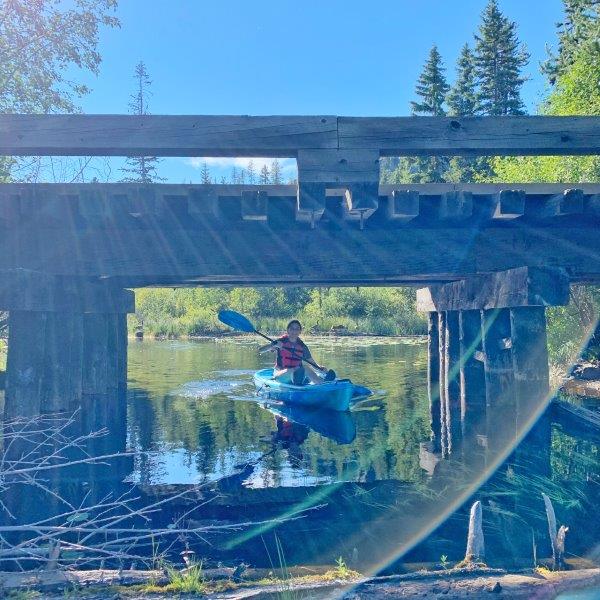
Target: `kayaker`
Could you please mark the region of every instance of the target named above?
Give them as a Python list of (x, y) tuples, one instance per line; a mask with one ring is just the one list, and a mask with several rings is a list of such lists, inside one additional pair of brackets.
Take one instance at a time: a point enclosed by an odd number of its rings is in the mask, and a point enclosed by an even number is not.
[(291, 383), (301, 386), (307, 376), (312, 383), (323, 383), (322, 379), (317, 373), (316, 369), (302, 359), (313, 359), (309, 349), (299, 336), (302, 330), (302, 326), (298, 320), (294, 319), (287, 324), (286, 335), (282, 336), (275, 341), (259, 348), (259, 352), (263, 353), (268, 351), (277, 353), (273, 375), (274, 378), (285, 383)]

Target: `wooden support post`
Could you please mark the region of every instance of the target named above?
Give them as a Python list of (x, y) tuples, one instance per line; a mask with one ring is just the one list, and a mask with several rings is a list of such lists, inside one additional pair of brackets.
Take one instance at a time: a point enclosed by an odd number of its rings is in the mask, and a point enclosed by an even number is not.
[(440, 362), (439, 319), (437, 313), (428, 313), (428, 390), (430, 414), (431, 438), (434, 453), (441, 452), (441, 422), (440, 389)]
[(187, 205), (190, 216), (198, 218), (214, 217), (218, 217), (218, 199), (215, 189), (204, 186), (202, 187), (190, 187), (188, 191)]
[(529, 202), (526, 206), (526, 210), (525, 214), (534, 218), (544, 219), (562, 216), (583, 214), (584, 208), (584, 195), (581, 189), (574, 188), (565, 190), (560, 194), (555, 194), (542, 199), (540, 202)]
[(446, 405), (445, 415), (449, 454), (456, 448), (461, 436), (461, 401), (460, 378), (460, 336), (459, 315), (458, 311), (446, 311), (445, 323), (444, 347), (445, 355), (444, 362), (445, 374), (444, 378), (445, 388), (444, 398)]
[(447, 394), (446, 377), (447, 373), (446, 364), (446, 335), (447, 331), (446, 324), (446, 311), (437, 313), (438, 318), (439, 346), (439, 377), (440, 399), (440, 445), (443, 458), (449, 456), (449, 433), (447, 427)]
[(513, 365), (512, 360), (512, 349), (507, 347), (506, 340), (510, 339), (511, 331), (510, 314), (509, 309), (492, 309), (483, 311), (483, 347), (485, 355), (486, 411), (487, 422), (488, 446), (494, 454), (505, 449), (505, 444), (514, 442), (516, 431), (516, 406)]
[(523, 190), (510, 190), (502, 190), (496, 195), (495, 202), (495, 208), (493, 218), (498, 219), (513, 219), (522, 216), (525, 211), (525, 204), (526, 192)]
[(412, 190), (393, 190), (388, 199), (388, 206), (387, 217), (391, 220), (402, 223), (407, 223), (419, 216), (420, 210), (420, 205), (419, 192)]
[(108, 323), (108, 314), (86, 314), (83, 319), (84, 323), (83, 350), (84, 365), (83, 372), (83, 393), (89, 395), (105, 395), (108, 391), (108, 380), (109, 372), (107, 359), (109, 346)]
[(437, 215), (440, 221), (458, 221), (467, 219), (471, 217), (473, 213), (473, 204), (472, 193), (467, 191), (452, 191), (441, 194)]
[(263, 191), (247, 190), (242, 192), (241, 201), (241, 214), (243, 220), (263, 221), (267, 222), (267, 205), (268, 197), (267, 193)]
[(478, 434), (484, 435), (486, 404), (485, 371), (484, 364), (479, 358), (483, 355), (482, 332), (482, 320), (481, 311), (477, 310), (460, 311), (461, 374), (461, 414), (464, 434), (472, 438)]
[(117, 385), (120, 390), (126, 389), (127, 385), (127, 371), (128, 343), (127, 314), (121, 313), (117, 315), (117, 356), (118, 360), (117, 375)]

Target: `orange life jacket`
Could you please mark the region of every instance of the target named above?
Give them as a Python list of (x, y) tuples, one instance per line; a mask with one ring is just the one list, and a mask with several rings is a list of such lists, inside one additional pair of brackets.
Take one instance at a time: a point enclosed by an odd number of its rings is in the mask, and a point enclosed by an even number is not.
[(282, 369), (299, 367), (302, 363), (301, 359), (309, 357), (308, 347), (298, 338), (296, 342), (292, 343), (287, 335), (281, 337), (278, 341), (282, 344), (283, 348), (277, 350), (276, 367)]

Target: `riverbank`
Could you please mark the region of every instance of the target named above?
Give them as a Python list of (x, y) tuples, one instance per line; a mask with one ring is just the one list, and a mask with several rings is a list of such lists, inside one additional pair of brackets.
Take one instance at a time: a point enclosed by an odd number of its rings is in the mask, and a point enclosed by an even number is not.
[(177, 597), (180, 593), (189, 598), (237, 600), (249, 598), (264, 599), (300, 596), (306, 598), (386, 599), (392, 597), (415, 597), (444, 596), (453, 598), (484, 597), (491, 593), (500, 598), (523, 599), (528, 598), (549, 599), (565, 592), (580, 592), (582, 598), (591, 598), (600, 591), (600, 567), (556, 572), (541, 569), (510, 573), (500, 569), (478, 568), (415, 572), (391, 576), (367, 578), (351, 571), (341, 572), (338, 567), (321, 573), (277, 578), (273, 573), (260, 579), (237, 581), (233, 576), (210, 579), (208, 571), (195, 589), (177, 588), (163, 571), (118, 571), (114, 570), (78, 571), (47, 571), (32, 573), (0, 573), (0, 588), (8, 598), (56, 598), (74, 594), (90, 599), (103, 598), (129, 598), (133, 600), (151, 597), (157, 599)]

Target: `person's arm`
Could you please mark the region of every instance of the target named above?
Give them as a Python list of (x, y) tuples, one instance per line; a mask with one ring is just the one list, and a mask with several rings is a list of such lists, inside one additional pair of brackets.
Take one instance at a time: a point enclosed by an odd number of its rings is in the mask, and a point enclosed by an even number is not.
[(282, 348), (281, 342), (279, 341), (274, 341), (259, 348), (258, 351), (261, 354), (267, 352), (274, 352), (278, 349)]
[[(303, 344), (303, 354), (302, 358), (304, 359), (308, 359), (310, 360), (317, 365), (319, 369), (324, 370), (326, 369), (317, 363), (317, 362), (312, 356), (311, 352), (306, 344)], [(309, 364), (311, 363), (306, 363)]]

